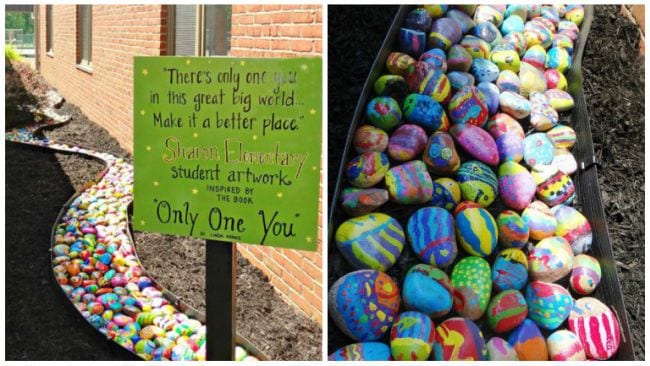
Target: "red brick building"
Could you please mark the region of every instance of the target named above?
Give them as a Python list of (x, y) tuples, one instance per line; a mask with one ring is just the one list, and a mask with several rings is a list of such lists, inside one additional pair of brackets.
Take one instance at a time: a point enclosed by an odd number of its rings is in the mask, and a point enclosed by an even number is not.
[[(245, 57), (291, 57), (322, 54), (322, 6), (316, 5), (40, 5), (35, 8), (36, 26), (36, 68), (70, 102), (78, 106), (92, 120), (103, 126), (129, 151), (133, 151), (132, 105), (133, 95), (133, 55), (193, 55), (197, 56), (226, 55)], [(318, 252), (312, 253), (238, 244), (238, 249), (245, 257), (269, 276), (273, 285), (286, 301), (295, 305), (314, 320), (322, 324), (322, 245), (319, 234)]]

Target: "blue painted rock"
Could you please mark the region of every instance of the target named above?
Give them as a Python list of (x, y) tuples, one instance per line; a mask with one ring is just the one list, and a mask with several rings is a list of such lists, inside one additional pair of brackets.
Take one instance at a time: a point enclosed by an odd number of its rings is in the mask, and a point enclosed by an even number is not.
[(524, 155), (524, 140), (515, 132), (508, 132), (496, 138), (495, 142), (497, 146), (497, 150), (499, 155), (499, 161), (504, 162), (509, 162), (507, 161), (518, 163), (523, 159)]
[(475, 25), (475, 24), (471, 17), (463, 11), (455, 9), (452, 9), (447, 12), (446, 16), (451, 19), (455, 20), (460, 27), (462, 34), (468, 33)]
[(547, 345), (551, 361), (586, 361), (587, 359), (582, 345), (579, 338), (569, 330), (563, 329), (553, 332), (547, 339)]
[(339, 226), (335, 235), (335, 240), (337, 247), (345, 259), (356, 269), (372, 269), (384, 272), (395, 263), (403, 248), (405, 235), (401, 226), (397, 220), (383, 213), (372, 213), (349, 219)]
[(409, 219), (407, 229), (407, 234), (410, 242), (415, 253), (423, 262), (442, 268), (449, 266), (454, 260), (457, 254), (456, 239), (454, 232), (454, 220), (451, 214), (447, 211), (441, 208), (435, 207), (427, 207), (417, 210)]
[(574, 106), (574, 102), (573, 98), (570, 94), (565, 91), (557, 89), (550, 89), (545, 92), (546, 97), (548, 98), (551, 105), (554, 108), (559, 112), (563, 112), (571, 110)]
[(523, 57), (528, 46), (526, 37), (521, 33), (513, 32), (503, 37), (502, 44), (509, 44), (513, 46), (515, 51), (517, 51), (520, 57)]
[[(542, 6), (542, 11), (541, 15), (543, 19), (547, 20), (551, 21), (550, 22), (553, 26), (557, 25), (560, 19), (559, 12), (558, 8), (551, 6)], [(551, 28), (552, 30), (555, 28)]]
[(490, 118), (487, 123), (486, 127), (490, 134), (496, 139), (505, 134), (509, 132), (513, 132), (517, 134), (519, 138), (523, 141), (525, 134), (522, 127), (520, 123), (509, 115), (505, 113), (497, 113)]
[(541, 240), (555, 235), (557, 227), (557, 221), (554, 215), (548, 206), (543, 201), (533, 201), (522, 213), (522, 218), (529, 228), (529, 234), (531, 239), (536, 240)]
[(371, 124), (383, 130), (387, 131), (392, 129), (399, 125), (402, 119), (402, 113), (397, 101), (390, 97), (380, 96), (382, 97), (377, 97), (370, 101), (366, 110), (366, 118)]
[(473, 19), (475, 23), (480, 24), (478, 23), (488, 22), (498, 27), (503, 23), (504, 19), (504, 14), (492, 6), (488, 5), (479, 5), (476, 9)]
[(510, 335), (508, 338), (508, 342), (516, 351), (520, 360), (531, 361), (544, 361), (548, 360), (548, 351), (544, 337), (535, 323), (529, 319), (525, 319)]
[(364, 342), (360, 343), (356, 343), (344, 346), (328, 356), (328, 361), (387, 361), (392, 360), (391, 351), (389, 346), (380, 342)]
[(434, 5), (423, 5), (423, 8), (429, 12), (434, 19), (438, 18), (444, 15), (448, 10), (448, 5), (436, 4)]
[(571, 127), (563, 125), (558, 125), (553, 128), (547, 132), (547, 137), (549, 138), (556, 148), (560, 148), (571, 149), (574, 145), (576, 141), (576, 133)]
[(550, 104), (544, 93), (538, 92), (534, 92), (530, 94), (531, 107), (530, 124), (538, 131), (547, 131), (557, 124), (559, 117), (557, 112)]
[(506, 35), (510, 33), (517, 32), (523, 32), (524, 28), (524, 22), (522, 18), (516, 15), (510, 16), (504, 19), (503, 23), (500, 28), (502, 34)]
[(475, 77), (478, 82), (491, 82), (495, 81), (498, 77), (499, 73), (499, 68), (495, 64), (488, 60), (483, 58), (474, 59), (470, 68), (470, 71)]
[(528, 6), (523, 4), (515, 4), (511, 5), (508, 5), (506, 10), (504, 13), (504, 17), (509, 17), (514, 15), (519, 16), (522, 20), (526, 20), (527, 19), (528, 11)]
[(462, 259), (454, 266), (451, 276), (452, 285), (454, 289), (454, 310), (461, 316), (473, 320), (479, 319), (486, 311), (490, 298), (492, 283), (489, 263), (484, 258), (473, 256), (469, 256)]
[(338, 279), (330, 289), (328, 296), (328, 305), (329, 313), (337, 327), (348, 336), (358, 342), (363, 342), (379, 340), (389, 331), (398, 313), (400, 298), (398, 285), (391, 277), (381, 272), (372, 270), (360, 270), (349, 273)]
[(498, 191), (498, 182), (496, 176), (490, 167), (478, 161), (468, 161), (461, 164), (457, 174), (457, 181), (460, 183), (462, 196), (464, 200), (472, 201), (477, 203), (484, 207), (489, 206), (496, 198)]
[(450, 280), (445, 272), (432, 266), (424, 264), (417, 264), (408, 271), (404, 279), (402, 294), (403, 299), (406, 309), (419, 311), (426, 314), (432, 318), (439, 318), (448, 314), (452, 307), (453, 303), (453, 289)]
[(347, 214), (353, 217), (364, 215), (373, 211), (388, 201), (388, 192), (384, 189), (371, 188), (367, 189), (363, 189), (351, 187), (345, 187), (342, 193), (342, 208)]
[(346, 166), (346, 175), (350, 183), (355, 186), (363, 188), (370, 187), (378, 183), (383, 179), (387, 172), (389, 167), (389, 163), (388, 158), (385, 154), (377, 152), (369, 152), (360, 155), (352, 159)]
[(480, 38), (470, 35), (465, 35), (460, 42), (460, 45), (466, 49), (473, 59), (481, 58), (488, 59), (491, 51), (491, 47), (489, 43)]
[(530, 114), (531, 108), (529, 100), (525, 98), (518, 94), (509, 91), (501, 92), (499, 99), (501, 112), (502, 111), (517, 119), (521, 119), (526, 118)]
[(427, 315), (416, 311), (407, 311), (398, 315), (392, 327), (390, 338), (391, 353), (395, 361), (422, 361), (427, 360), (432, 351), (435, 334), (434, 324)]
[(461, 200), (461, 192), (460, 185), (454, 179), (442, 177), (434, 180), (433, 185), (433, 190), (432, 199), (429, 204), (429, 205), (442, 208), (450, 212), (453, 212)]
[(537, 281), (533, 281), (526, 287), (526, 300), (529, 310), (529, 318), (535, 322), (540, 328), (550, 330), (555, 330), (566, 320), (573, 306), (573, 300), (569, 292), (563, 287), (556, 284)]
[(447, 51), (452, 45), (458, 43), (461, 39), (463, 32), (459, 24), (453, 19), (447, 17), (443, 17), (433, 21), (428, 38), (428, 44), (429, 48), (440, 48)]
[(547, 165), (552, 162), (554, 155), (554, 146), (545, 133), (534, 133), (527, 136), (524, 140), (524, 160), (529, 167), (534, 167), (538, 165)]
[(561, 279), (571, 272), (573, 264), (574, 254), (568, 242), (562, 238), (558, 237), (550, 237), (544, 239), (539, 242), (530, 250), (528, 258), (529, 270), (529, 274), (532, 279), (551, 283)]
[(519, 360), (516, 352), (513, 347), (509, 344), (503, 339), (499, 337), (493, 337), (487, 342), (486, 346), (488, 353), (488, 360), (493, 361), (515, 361)]
[(481, 128), (471, 124), (460, 123), (454, 125), (450, 128), (450, 132), (456, 141), (465, 151), (478, 160), (489, 165), (496, 166), (499, 162), (499, 157), (496, 143), (490, 134)]
[(465, 86), (458, 91), (452, 98), (448, 105), (449, 114), (451, 121), (457, 124), (472, 124), (481, 127), (486, 122), (489, 115), (486, 103), (485, 98), (478, 88), (471, 86)]
[(404, 78), (400, 75), (382, 75), (375, 81), (374, 86), (374, 90), (376, 95), (381, 96), (385, 96), (393, 98), (397, 101), (401, 101), (407, 96), (408, 92), (408, 87)]
[(429, 32), (432, 22), (432, 17), (430, 13), (426, 9), (422, 8), (417, 8), (410, 11), (407, 15), (405, 22), (405, 28), (416, 30), (424, 32)]
[(521, 293), (517, 290), (505, 290), (494, 296), (491, 300), (487, 310), (487, 322), (490, 328), (497, 333), (505, 333), (517, 327), (527, 316), (529, 311), (526, 301)]
[(357, 153), (361, 154), (369, 152), (384, 152), (388, 145), (389, 138), (386, 132), (373, 126), (365, 125), (356, 130), (353, 141), (353, 145)]
[(443, 107), (437, 102), (429, 96), (418, 94), (410, 94), (405, 98), (403, 105), (405, 119), (410, 122), (420, 126), (430, 133), (438, 131), (447, 131), (449, 127), (449, 121)]
[(493, 49), (490, 55), (490, 60), (495, 64), (496, 64), (500, 71), (510, 71), (514, 73), (518, 72), (520, 68), (520, 61), (519, 54), (513, 49), (509, 49), (502, 47), (497, 49)]
[(556, 235), (565, 239), (571, 246), (575, 255), (588, 252), (591, 249), (593, 237), (591, 227), (586, 217), (573, 207), (564, 205), (558, 205), (551, 209), (558, 223), (556, 231)]
[(417, 61), (407, 54), (400, 52), (393, 52), (388, 55), (386, 62), (386, 68), (391, 74), (404, 76), (409, 68)]
[(509, 91), (515, 93), (519, 93), (521, 87), (521, 83), (517, 74), (510, 70), (503, 70), (499, 75), (496, 82), (496, 85), (501, 92), (505, 91)]
[(485, 97), (489, 115), (493, 115), (498, 111), (499, 105), (499, 99), (500, 91), (498, 87), (494, 83), (488, 82), (480, 82), (477, 86), (478, 90), (482, 92)]
[(537, 197), (550, 207), (553, 207), (562, 204), (571, 204), (575, 197), (575, 186), (571, 178), (562, 172), (557, 167), (550, 165), (536, 165), (532, 170), (532, 175), (537, 185)]
[(460, 245), (467, 254), (484, 257), (489, 256), (495, 249), (497, 244), (498, 234), (497, 225), (494, 219), (488, 211), (482, 208), (469, 208), (459, 212), (456, 216), (456, 232)]
[(590, 297), (584, 297), (575, 301), (574, 306), (569, 316), (568, 324), (571, 331), (578, 336), (588, 358), (598, 360), (605, 360), (611, 358), (617, 351), (620, 345), (620, 333), (619, 324), (615, 315), (611, 309), (596, 298)]
[(519, 74), (519, 78), (521, 82), (520, 94), (524, 97), (528, 97), (531, 93), (536, 92), (545, 92), (547, 89), (547, 83), (543, 71), (532, 66), (524, 61), (520, 68)]
[(528, 276), (528, 265), (526, 256), (522, 250), (517, 248), (507, 248), (500, 252), (495, 261), (492, 270), (492, 274), (493, 288), (498, 291), (513, 290), (522, 290), (526, 283)]
[(437, 132), (430, 136), (423, 155), (423, 159), (430, 171), (437, 175), (448, 175), (452, 174), (458, 170), (460, 166), (460, 159), (457, 152), (451, 135), (445, 132)]
[(593, 292), (600, 282), (602, 275), (601, 269), (598, 260), (595, 258), (585, 254), (580, 254), (575, 256), (570, 280), (570, 287), (578, 294), (583, 295), (587, 295)]
[(427, 135), (424, 129), (417, 125), (411, 124), (404, 124), (397, 128), (391, 135), (388, 146), (388, 155), (394, 160), (400, 162), (411, 160), (422, 153), (427, 142)]
[(500, 213), (497, 218), (497, 223), (499, 235), (499, 244), (507, 248), (522, 248), (527, 244), (529, 237), (529, 230), (528, 226), (521, 216), (514, 211), (506, 210)]
[(488, 43), (493, 47), (497, 46), (501, 43), (502, 39), (502, 35), (497, 26), (492, 23), (488, 22), (480, 22), (469, 32), (474, 36), (478, 37), (482, 39)]
[(556, 146), (553, 160), (550, 164), (556, 167), (562, 172), (567, 175), (571, 175), (577, 171), (577, 162), (575, 158), (572, 153), (568, 150), (564, 148), (557, 148)]
[(472, 61), (472, 57), (465, 48), (459, 45), (454, 45), (449, 48), (447, 56), (447, 67), (448, 71), (453, 71), (468, 72), (471, 66)]
[(571, 66), (571, 56), (567, 50), (563, 47), (552, 47), (547, 53), (545, 65), (546, 69), (555, 69), (564, 74)]
[(406, 53), (416, 58), (420, 56), (424, 52), (426, 45), (426, 33), (421, 31), (410, 29), (404, 28), (400, 28), (398, 39), (398, 50), (401, 52)]
[(431, 177), (427, 171), (426, 166), (421, 160), (414, 160), (392, 168), (386, 174), (385, 181), (389, 194), (391, 200), (398, 203), (407, 204), (425, 203), (431, 199), (432, 195), (432, 182)]
[(447, 72), (447, 57), (444, 50), (438, 48), (434, 48), (425, 52), (420, 56), (419, 60), (430, 64), (435, 68), (440, 70), (444, 73)]
[(540, 70), (544, 70), (544, 66), (546, 61), (547, 54), (545, 49), (540, 45), (534, 45), (526, 50), (524, 57), (523, 56), (522, 61)]
[(466, 72), (456, 71), (452, 71), (447, 74), (447, 77), (450, 83), (452, 90), (454, 93), (467, 86), (473, 86), (475, 83), (475, 79), (473, 75)]
[(514, 162), (505, 162), (499, 166), (498, 173), (498, 180), (499, 194), (505, 205), (517, 211), (521, 211), (527, 207), (532, 201), (535, 196), (536, 186), (532, 176), (526, 168)]
[(455, 317), (446, 320), (436, 327), (436, 332), (434, 346), (434, 359), (437, 361), (455, 361), (486, 360), (487, 356), (487, 350), (483, 336), (477, 325), (469, 319)]

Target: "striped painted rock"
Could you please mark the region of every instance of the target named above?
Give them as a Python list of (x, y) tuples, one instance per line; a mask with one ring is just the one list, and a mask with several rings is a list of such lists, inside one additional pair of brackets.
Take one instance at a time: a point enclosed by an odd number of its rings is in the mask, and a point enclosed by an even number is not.
[(489, 327), (497, 333), (505, 333), (517, 327), (528, 315), (528, 307), (526, 301), (521, 293), (516, 290), (505, 290), (493, 297), (487, 309), (487, 319)]
[(407, 229), (408, 238), (416, 255), (424, 262), (442, 268), (449, 266), (455, 259), (457, 252), (456, 239), (454, 231), (454, 221), (453, 217), (447, 210), (436, 207), (426, 207), (418, 210), (409, 218)]
[(497, 225), (494, 219), (488, 211), (482, 208), (469, 208), (459, 212), (456, 216), (456, 231), (460, 246), (469, 254), (484, 257), (488, 256), (495, 250), (498, 237)]
[(434, 324), (427, 315), (416, 311), (409, 311), (399, 314), (394, 323), (391, 330), (390, 341), (391, 352), (394, 359), (398, 361), (423, 361), (427, 360), (432, 351), (435, 334)]
[(620, 344), (620, 331), (618, 321), (612, 310), (606, 305), (597, 299), (592, 297), (584, 297), (577, 300), (569, 316), (568, 324), (571, 331), (578, 336), (588, 358), (599, 360), (605, 360), (611, 358), (617, 351)]

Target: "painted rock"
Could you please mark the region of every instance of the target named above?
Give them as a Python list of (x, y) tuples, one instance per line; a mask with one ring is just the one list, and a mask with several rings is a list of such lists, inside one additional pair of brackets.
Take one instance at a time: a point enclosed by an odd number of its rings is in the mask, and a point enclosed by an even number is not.
[(349, 273), (338, 279), (330, 289), (328, 296), (328, 307), (330, 315), (339, 329), (356, 341), (365, 342), (381, 339), (390, 329), (397, 315), (400, 302), (399, 288), (396, 282), (389, 276), (381, 272), (372, 270), (360, 270)]
[(353, 217), (364, 215), (373, 211), (388, 201), (388, 192), (384, 189), (371, 188), (369, 189), (363, 189), (348, 187), (342, 191), (342, 208), (347, 214)]
[(471, 66), (472, 62), (472, 56), (468, 53), (466, 49), (460, 45), (454, 45), (449, 48), (447, 59), (447, 67), (448, 71), (455, 71), (468, 72)]
[(423, 8), (428, 11), (431, 16), (435, 19), (440, 17), (444, 15), (448, 10), (448, 5), (436, 4), (432, 4), (434, 5), (423, 5)]
[(482, 208), (469, 208), (456, 215), (456, 231), (459, 242), (461, 246), (468, 254), (484, 257), (488, 256), (493, 252), (496, 247), (498, 236), (497, 226), (495, 220), (488, 211)]
[(506, 35), (513, 32), (523, 32), (524, 28), (524, 22), (522, 18), (516, 15), (510, 16), (506, 18), (500, 28), (502, 34)]
[(543, 201), (533, 201), (522, 213), (522, 218), (529, 228), (530, 238), (534, 240), (541, 240), (555, 235), (557, 227), (557, 221), (554, 215), (548, 206)]
[(488, 360), (493, 361), (515, 361), (519, 360), (517, 353), (512, 346), (503, 339), (499, 337), (493, 337), (487, 342), (486, 346), (488, 353)]
[(558, 24), (557, 29), (558, 33), (568, 35), (571, 40), (575, 42), (577, 40), (579, 33), (579, 27), (574, 23), (568, 20), (561, 20)]
[(508, 5), (506, 10), (504, 14), (505, 18), (514, 15), (519, 16), (521, 19), (526, 20), (527, 18), (527, 12), (528, 14), (527, 6), (522, 4), (516, 4), (512, 5)]
[(389, 163), (388, 158), (385, 154), (376, 152), (369, 152), (360, 155), (352, 159), (346, 166), (346, 175), (350, 183), (355, 186), (363, 188), (370, 187), (380, 182), (384, 178), (389, 167)]
[(529, 4), (528, 6), (527, 4), (528, 15), (528, 19), (530, 19), (541, 16), (541, 5), (537, 4)]
[(356, 343), (344, 346), (328, 356), (328, 361), (387, 361), (392, 360), (391, 351), (389, 346), (380, 342), (364, 342), (360, 343)]
[(519, 93), (521, 87), (521, 83), (517, 74), (510, 70), (503, 70), (499, 75), (497, 79), (496, 84), (500, 91), (509, 91), (515, 93)]
[(568, 90), (568, 84), (565, 75), (554, 69), (549, 69), (544, 72), (547, 83), (547, 89), (558, 89), (564, 91)]
[(457, 124), (472, 124), (480, 127), (486, 122), (489, 115), (485, 99), (479, 89), (473, 86), (465, 86), (458, 91), (452, 98), (448, 107), (450, 120)]
[(492, 271), (492, 278), (493, 286), (497, 291), (514, 290), (522, 290), (526, 283), (528, 276), (528, 265), (526, 256), (523, 251), (517, 248), (507, 248), (500, 252), (495, 261)]
[(424, 264), (418, 264), (410, 268), (404, 279), (402, 294), (406, 309), (419, 311), (433, 318), (439, 318), (448, 314), (453, 304), (453, 290), (450, 280), (445, 272), (432, 266)]
[(498, 173), (498, 180), (499, 194), (504, 203), (510, 208), (520, 211), (526, 208), (532, 201), (535, 196), (536, 185), (531, 175), (526, 168), (514, 162), (505, 162), (499, 166)]
[(568, 150), (564, 148), (557, 148), (556, 146), (553, 160), (550, 164), (556, 167), (562, 172), (567, 175), (571, 175), (577, 171), (577, 162), (575, 158), (572, 153)]
[(386, 68), (391, 74), (404, 76), (409, 68), (417, 61), (407, 54), (399, 52), (393, 52), (388, 55), (386, 62)]
[(491, 47), (489, 43), (480, 38), (471, 35), (467, 35), (460, 40), (460, 45), (466, 49), (473, 59), (480, 58), (488, 59), (491, 51)]
[[(554, 26), (558, 24), (559, 20), (559, 13), (561, 6), (560, 7), (548, 6), (542, 6), (542, 14), (541, 12), (542, 19), (550, 21), (553, 27)], [(554, 30), (554, 28), (549, 27), (549, 29)]]
[(408, 92), (408, 88), (405, 80), (402, 76), (398, 75), (382, 75), (375, 81), (374, 85), (374, 89), (375, 93), (379, 96), (385, 96), (393, 98), (397, 101), (401, 101), (407, 96)]
[(457, 181), (460, 183), (462, 196), (464, 200), (472, 201), (477, 203), (484, 207), (488, 207), (496, 198), (498, 191), (498, 182), (496, 176), (489, 166), (477, 161), (468, 161), (461, 164), (457, 174)]
[(575, 145), (576, 139), (576, 133), (571, 127), (563, 125), (558, 125), (547, 132), (547, 137), (549, 138), (556, 148), (560, 148), (571, 149)]
[(397, 101), (390, 97), (377, 97), (370, 101), (366, 110), (366, 118), (371, 124), (383, 130), (388, 131), (399, 125), (402, 119), (402, 113)]
[(433, 190), (432, 199), (429, 205), (442, 208), (452, 213), (461, 200), (461, 192), (460, 185), (454, 180), (450, 178), (443, 178), (445, 177), (434, 180), (433, 185)]
[(510, 335), (508, 338), (508, 342), (516, 351), (520, 360), (527, 361), (544, 361), (548, 360), (548, 351), (545, 340), (541, 332), (535, 323), (529, 319), (525, 319)]
[(500, 71), (510, 71), (516, 73), (519, 71), (521, 62), (518, 52), (516, 50), (512, 49), (499, 48), (492, 51), (490, 55), (490, 60), (495, 64), (496, 64)]
[[(573, 53), (573, 49), (574, 45), (572, 40), (568, 35), (559, 33), (557, 33), (553, 35), (553, 39), (552, 48), (550, 49), (557, 48), (562, 48), (566, 50), (570, 57)], [(569, 65), (571, 62), (569, 57), (569, 59)]]
[(437, 132), (430, 136), (424, 151), (423, 158), (424, 162), (433, 173), (439, 175), (448, 175), (457, 171), (460, 166), (460, 159), (457, 152), (451, 135), (445, 132)]
[(447, 12), (446, 16), (456, 21), (460, 27), (462, 34), (468, 33), (475, 25), (475, 23), (470, 16), (466, 13), (460, 10), (456, 9), (452, 9)]
[(499, 106), (499, 99), (500, 91), (498, 87), (494, 83), (488, 82), (482, 82), (477, 85), (478, 90), (482, 92), (485, 97), (489, 115), (495, 114), (498, 110)]
[(385, 180), (387, 188), (389, 192), (390, 199), (395, 202), (405, 204), (410, 204), (423, 203), (429, 201), (432, 196), (432, 181), (424, 163), (419, 160), (414, 160), (392, 168), (386, 174)]
[(398, 39), (398, 51), (405, 53), (417, 58), (424, 52), (426, 45), (426, 33), (421, 31), (405, 28), (400, 28)]
[(545, 65), (546, 69), (555, 69), (564, 74), (571, 66), (571, 56), (567, 50), (563, 47), (551, 47), (547, 53)]
[(530, 251), (528, 258), (529, 270), (530, 276), (533, 280), (537, 280), (552, 283), (561, 279), (571, 272), (573, 265), (573, 259), (574, 255), (568, 242), (562, 238), (558, 237), (551, 237), (540, 240)]
[(585, 254), (580, 254), (575, 256), (570, 280), (570, 286), (575, 292), (581, 295), (587, 295), (593, 292), (600, 282), (602, 274), (598, 260), (595, 258)]
[(486, 312), (490, 297), (492, 284), (490, 267), (488, 262), (484, 258), (473, 256), (469, 256), (462, 259), (454, 266), (451, 276), (452, 286), (454, 289), (454, 310), (461, 316), (473, 320), (479, 319)]
[(411, 93), (420, 93), (420, 90), (424, 88), (428, 79), (430, 79), (436, 69), (433, 66), (425, 62), (417, 61), (409, 67), (404, 76), (408, 88)]
[(478, 37), (482, 39), (488, 43), (493, 47), (497, 46), (501, 43), (502, 39), (502, 35), (497, 26), (492, 23), (488, 22), (480, 22), (469, 32), (474, 36)]
[(523, 34), (523, 33), (513, 32), (503, 37), (502, 44), (511, 44), (514, 49), (519, 54), (520, 58), (523, 57), (528, 46), (527, 44), (527, 40)]
[(530, 22), (524, 26), (525, 28), (523, 34), (526, 39), (528, 46), (540, 45), (545, 48), (549, 48), (552, 43), (552, 34), (550, 30), (542, 24)]
[(456, 241), (454, 230), (454, 218), (449, 212), (441, 208), (435, 207), (426, 207), (418, 210), (408, 219), (407, 232), (409, 240), (415, 253), (424, 262), (442, 268), (449, 266), (454, 260), (457, 254)]
[(516, 290), (506, 290), (501, 292), (492, 298), (487, 309), (487, 320), (489, 327), (497, 333), (505, 333), (515, 328), (525, 319), (528, 314), (528, 307), (526, 301), (521, 293)]
[(611, 309), (596, 298), (590, 297), (584, 297), (575, 301), (574, 306), (569, 316), (568, 324), (571, 331), (578, 336), (588, 358), (599, 360), (605, 360), (611, 358), (616, 352), (620, 344), (620, 331), (618, 321), (615, 315)]
[(523, 56), (522, 61), (540, 70), (544, 70), (544, 68), (547, 56), (546, 50), (540, 45), (534, 45), (526, 50), (524, 57)]
[(361, 154), (369, 152), (384, 152), (387, 148), (389, 139), (387, 133), (381, 129), (368, 125), (364, 125), (357, 129), (354, 136), (353, 145), (357, 153)]
[(561, 330), (558, 330), (552, 333), (547, 339), (547, 346), (550, 358), (553, 361), (586, 361), (587, 359), (582, 345), (578, 337), (570, 331), (565, 329)]
[(428, 48), (439, 48), (447, 51), (452, 45), (458, 43), (461, 39), (463, 33), (459, 24), (453, 19), (446, 17), (444, 17), (434, 20), (428, 38)]
[(449, 81), (451, 85), (452, 91), (454, 93), (458, 92), (461, 89), (468, 86), (473, 86), (475, 83), (475, 79), (473, 75), (466, 72), (454, 71), (450, 71), (447, 75)]
[(394, 360), (401, 361), (422, 361), (427, 360), (432, 350), (435, 334), (434, 324), (427, 315), (416, 311), (407, 311), (398, 315), (391, 329), (390, 342), (391, 352)]
[(588, 252), (591, 249), (593, 236), (591, 227), (586, 217), (573, 207), (564, 205), (558, 205), (551, 209), (558, 223), (556, 231), (556, 235), (565, 239), (571, 246), (575, 255)]
[(500, 107), (502, 111), (517, 119), (521, 119), (525, 118), (529, 115), (531, 110), (531, 106), (529, 100), (523, 97), (519, 94), (514, 93), (509, 91), (501, 92), (499, 99)]
[(526, 287), (526, 301), (528, 305), (529, 313), (529, 318), (532, 320), (541, 328), (549, 330), (555, 330), (566, 320), (573, 305), (573, 300), (569, 292), (563, 287), (556, 284), (537, 281), (533, 281)]
[(558, 123), (558, 119), (559, 117), (557, 112), (550, 104), (544, 93), (538, 92), (532, 92), (530, 95), (531, 108), (530, 123), (537, 131), (546, 131), (550, 129)]
[(429, 64), (435, 68), (441, 70), (444, 74), (447, 70), (447, 57), (444, 50), (438, 48), (434, 48), (425, 52), (420, 56), (419, 61), (423, 61)]
[(504, 14), (493, 7), (489, 5), (479, 5), (476, 9), (473, 19), (475, 23), (479, 23), (488, 22), (498, 27), (504, 22)]
[(470, 71), (475, 77), (478, 82), (492, 82), (497, 79), (499, 74), (499, 67), (487, 59), (481, 58), (473, 59)]
[(557, 167), (550, 165), (535, 165), (532, 170), (532, 175), (537, 185), (537, 197), (549, 206), (552, 207), (562, 204), (571, 204), (575, 197), (575, 186), (571, 178), (562, 172)]
[(479, 204), (475, 202), (471, 201), (461, 201), (457, 206), (453, 213), (454, 215), (458, 215), (458, 214), (466, 209), (471, 208), (479, 208), (483, 207)]
[(522, 127), (520, 123), (509, 115), (505, 113), (497, 113), (490, 118), (486, 125), (486, 127), (491, 135), (496, 139), (506, 133), (511, 132), (515, 132), (522, 141), (526, 137)]
[(432, 22), (432, 17), (430, 13), (426, 9), (422, 8), (417, 8), (410, 11), (407, 15), (405, 22), (405, 28), (412, 29), (424, 32), (429, 32)]
[(507, 132), (497, 138), (495, 142), (497, 146), (497, 150), (499, 155), (499, 161), (504, 162), (512, 162), (519, 163), (523, 158), (524, 148), (523, 139), (515, 132)]
[(443, 107), (430, 96), (418, 94), (410, 94), (405, 98), (403, 105), (405, 119), (410, 122), (422, 127), (429, 133), (440, 131), (447, 131), (449, 127), (449, 121)]
[(579, 26), (582, 22), (584, 18), (584, 9), (582, 6), (578, 5), (573, 5), (571, 9), (568, 9), (564, 16), (567, 19)]
[(433, 69), (427, 77), (420, 86), (418, 93), (429, 96), (438, 102), (443, 104), (447, 104), (451, 97), (451, 85), (445, 73), (439, 69)]
[(558, 112), (562, 112), (571, 110), (574, 106), (574, 102), (573, 98), (570, 94), (565, 91), (557, 89), (548, 89), (545, 93), (552, 107), (556, 109)]
[(337, 247), (345, 259), (356, 269), (372, 269), (384, 272), (395, 263), (402, 251), (405, 237), (403, 229), (397, 220), (383, 213), (372, 213), (366, 215), (349, 219), (340, 225), (336, 231), (335, 238)]
[(478, 160), (487, 164), (494, 166), (499, 163), (499, 157), (496, 143), (489, 133), (476, 125), (462, 123), (453, 125), (450, 129), (451, 134), (455, 140), (465, 151)]
[(524, 62), (520, 67), (519, 76), (521, 83), (520, 94), (524, 97), (528, 97), (531, 93), (536, 92), (545, 92), (547, 89), (547, 85), (545, 77), (543, 71), (534, 67), (529, 64)]
[(529, 167), (534, 167), (538, 165), (547, 165), (552, 162), (554, 155), (554, 146), (545, 133), (534, 133), (527, 136), (524, 140), (524, 160)]
[(497, 218), (497, 223), (499, 235), (498, 243), (507, 248), (522, 248), (526, 246), (529, 238), (529, 229), (527, 224), (517, 212), (509, 210), (505, 210), (500, 213)]
[(427, 142), (427, 135), (423, 128), (417, 125), (411, 124), (404, 124), (397, 128), (391, 135), (388, 146), (388, 155), (394, 160), (401, 162), (411, 160), (422, 153)]
[(478, 361), (487, 359), (487, 350), (483, 336), (480, 330), (473, 321), (463, 318), (455, 317), (446, 320), (436, 327), (434, 347), (434, 359), (437, 361), (450, 361), (454, 360), (463, 361)]

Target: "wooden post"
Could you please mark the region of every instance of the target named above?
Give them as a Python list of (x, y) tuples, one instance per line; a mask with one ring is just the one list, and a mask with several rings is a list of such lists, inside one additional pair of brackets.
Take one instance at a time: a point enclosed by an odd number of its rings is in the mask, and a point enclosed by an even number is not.
[(236, 317), (236, 252), (234, 248), (234, 243), (207, 240), (206, 245), (206, 307), (207, 333), (206, 337), (207, 347), (206, 361), (233, 361), (235, 353)]

